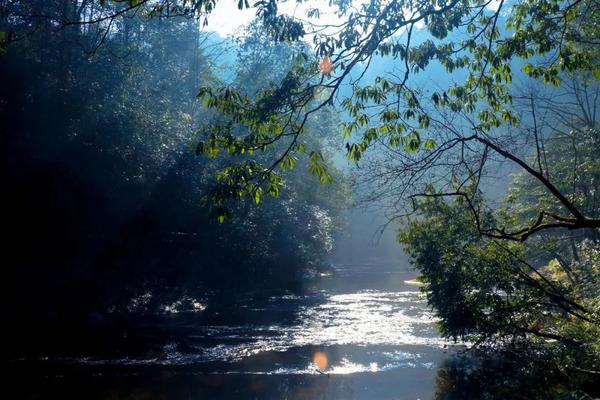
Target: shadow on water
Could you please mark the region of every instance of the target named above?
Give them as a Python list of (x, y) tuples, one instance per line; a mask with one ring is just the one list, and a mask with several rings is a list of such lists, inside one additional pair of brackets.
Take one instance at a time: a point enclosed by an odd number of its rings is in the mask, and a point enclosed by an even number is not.
[(51, 374), (47, 369), (23, 371), (22, 377), (27, 376), (26, 381), (10, 380), (8, 385), (16, 398), (33, 399), (44, 398), (81, 399), (248, 399), (429, 399), (443, 400), (474, 399), (592, 399), (598, 397), (598, 388), (591, 387), (585, 392), (570, 391), (567, 381), (535, 369), (526, 371), (500, 358), (482, 358), (453, 355), (440, 365), (438, 371), (413, 368), (351, 374), (248, 374), (203, 372), (189, 366), (172, 367), (158, 366), (129, 367), (125, 366), (80, 366), (61, 369), (60, 374)]
[(368, 399), (391, 398), (428, 398), (427, 393), (431, 391), (431, 376), (425, 376), (418, 370), (407, 370), (402, 380), (393, 372), (346, 375), (318, 375), (297, 374), (287, 375), (231, 374), (216, 374), (193, 372), (189, 368), (179, 369), (146, 367), (135, 371), (125, 371), (121, 368), (117, 371), (93, 371), (79, 368), (75, 371), (67, 372), (59, 378), (53, 377), (28, 380), (27, 384), (15, 389), (14, 394), (19, 398), (43, 398), (132, 399), (307, 399)]
[(566, 373), (557, 369), (550, 356), (526, 354), (521, 354), (511, 351), (502, 350), (490, 351), (482, 350), (456, 355), (448, 359), (441, 365), (436, 377), (435, 394), (435, 399), (444, 400), (514, 399), (530, 400), (539, 399), (583, 400), (600, 398), (600, 376), (594, 385), (590, 377), (579, 373)]

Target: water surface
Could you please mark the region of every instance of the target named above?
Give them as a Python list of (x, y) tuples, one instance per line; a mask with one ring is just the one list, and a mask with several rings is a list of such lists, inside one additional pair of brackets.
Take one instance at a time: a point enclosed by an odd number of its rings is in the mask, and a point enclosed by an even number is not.
[[(426, 399), (434, 397), (438, 370), (457, 349), (437, 335), (434, 316), (417, 286), (405, 283), (415, 274), (394, 266), (374, 265), (337, 265), (331, 275), (313, 277), (302, 294), (282, 293), (245, 293), (226, 303), (213, 304), (196, 312), (174, 313), (163, 320), (153, 321), (148, 330), (161, 332), (161, 340), (156, 348), (142, 354), (92, 355), (62, 357), (40, 360), (33, 384), (23, 391), (24, 397), (77, 397), (83, 395), (87, 398), (258, 399)], [(318, 366), (314, 362), (317, 354), (319, 358)]]

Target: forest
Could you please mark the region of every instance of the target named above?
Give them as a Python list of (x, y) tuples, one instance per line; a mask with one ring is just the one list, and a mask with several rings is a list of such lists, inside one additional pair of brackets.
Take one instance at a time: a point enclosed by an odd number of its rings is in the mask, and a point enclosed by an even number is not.
[(3, 235), (6, 352), (10, 398), (410, 399), (595, 399), (600, 391), (600, 0), (583, 0), (239, 0), (0, 0), (0, 110)]

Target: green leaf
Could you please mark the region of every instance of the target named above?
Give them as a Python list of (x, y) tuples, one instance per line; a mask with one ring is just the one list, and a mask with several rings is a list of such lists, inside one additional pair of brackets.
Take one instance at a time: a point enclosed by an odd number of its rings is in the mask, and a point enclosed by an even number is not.
[(423, 148), (427, 150), (435, 150), (437, 146), (435, 140), (431, 139), (426, 139), (423, 144)]
[(420, 148), (421, 143), (420, 134), (416, 131), (412, 130), (409, 134), (405, 139), (404, 143), (404, 147), (407, 152), (412, 153), (417, 152)]
[(268, 192), (271, 196), (275, 198), (279, 197), (280, 193), (280, 189), (278, 185), (274, 184), (270, 184), (268, 188)]
[(600, 65), (595, 65), (593, 68), (593, 75), (596, 80), (600, 81)]
[(254, 201), (257, 205), (260, 203), (262, 195), (262, 191), (263, 192), (261, 188), (258, 188), (254, 191), (253, 196)]

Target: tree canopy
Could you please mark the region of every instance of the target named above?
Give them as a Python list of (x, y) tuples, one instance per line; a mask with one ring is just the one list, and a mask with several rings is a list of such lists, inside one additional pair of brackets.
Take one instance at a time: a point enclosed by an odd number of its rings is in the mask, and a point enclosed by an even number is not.
[[(518, 128), (522, 122), (510, 90), (514, 77), (522, 74), (552, 85), (559, 85), (565, 74), (581, 73), (597, 80), (600, 74), (597, 59), (599, 9), (597, 1), (452, 1), (408, 0), (350, 2), (334, 1), (340, 22), (336, 24), (320, 23), (318, 9), (310, 7), (307, 18), (296, 18), (280, 12), (277, 1), (239, 2), (239, 9), (253, 6), (271, 39), (281, 42), (303, 41), (311, 44), (299, 46), (294, 53), (294, 65), (280, 83), (251, 97), (230, 87), (205, 86), (198, 92), (205, 105), (223, 115), (224, 119), (204, 130), (196, 151), (213, 157), (220, 149), (240, 158), (240, 162), (226, 167), (217, 178), (228, 188), (212, 195), (220, 218), (224, 217), (227, 200), (243, 197), (259, 202), (264, 192), (277, 197), (284, 185), (280, 173), (293, 167), (297, 157), (307, 157), (309, 170), (325, 184), (333, 179), (320, 152), (307, 146), (303, 139), (306, 125), (314, 114), (326, 107), (334, 106), (345, 113), (342, 130), (347, 140), (346, 152), (349, 159), (359, 162), (371, 147), (381, 146), (410, 155), (411, 162), (406, 166), (412, 178), (400, 182), (408, 196), (425, 191), (425, 173), (459, 149), (466, 155), (452, 165), (456, 175), (478, 175), (491, 155), (507, 158), (541, 182), (562, 205), (558, 214), (541, 209), (539, 222), (509, 234), (482, 227), (481, 232), (523, 239), (523, 233), (559, 226), (570, 228), (598, 227), (600, 223), (594, 216), (584, 214), (547, 179), (539, 168), (530, 166), (514, 148), (506, 145), (505, 130)], [(179, 1), (116, 1), (77, 15), (39, 16), (59, 25), (100, 23), (132, 11), (149, 17), (183, 15), (198, 17), (209, 23), (216, 1), (183, 0)], [(457, 79), (439, 84), (439, 90), (423, 90), (413, 83), (420, 72), (436, 67)], [(383, 58), (395, 60), (395, 72), (383, 73), (367, 84), (359, 80), (373, 64)], [(257, 161), (252, 155), (278, 145), (280, 149), (275, 156)], [(325, 58), (332, 61), (332, 74), (322, 74), (317, 66)], [(6, 32), (7, 41), (16, 37), (14, 33)]]

